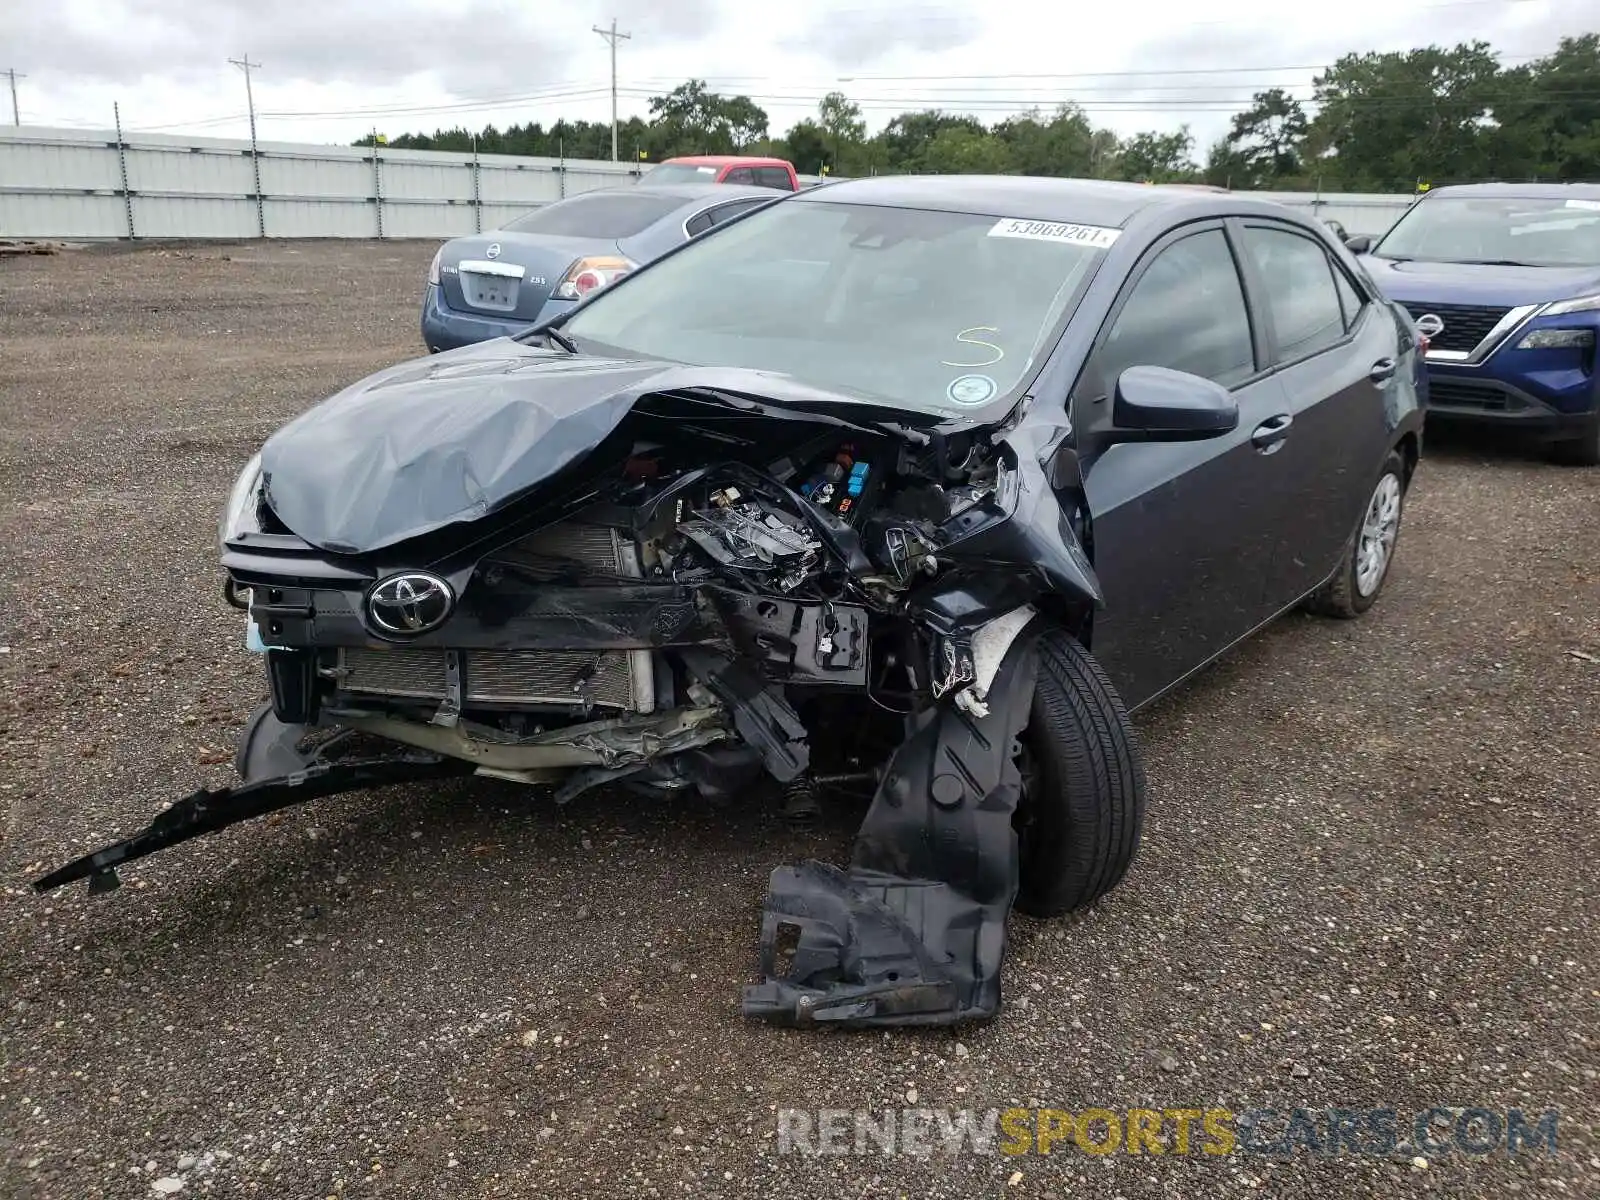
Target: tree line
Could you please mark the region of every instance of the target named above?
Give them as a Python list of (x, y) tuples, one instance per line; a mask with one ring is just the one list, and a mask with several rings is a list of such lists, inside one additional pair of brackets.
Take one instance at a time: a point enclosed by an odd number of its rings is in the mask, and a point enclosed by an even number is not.
[[(1148, 182), (1200, 182), (1236, 189), (1405, 191), (1435, 183), (1492, 179), (1566, 181), (1600, 178), (1600, 33), (1564, 38), (1553, 53), (1522, 65), (1506, 66), (1489, 44), (1480, 41), (1400, 52), (1347, 54), (1314, 78), (1308, 103), (1279, 87), (1258, 92), (1218, 141), (1199, 152), (1188, 125), (1119, 137), (1071, 102), (1047, 112), (1035, 108), (988, 125), (974, 117), (933, 109), (899, 114), (870, 137), (859, 106), (839, 91), (823, 97), (815, 114), (773, 137), (766, 112), (747, 95), (723, 96), (695, 79), (649, 101), (649, 118), (632, 117), (618, 127), (619, 157), (651, 163), (679, 154), (763, 154), (789, 159), (801, 173), (847, 176), (895, 173), (990, 173), (1104, 178)], [(610, 123), (565, 120), (469, 131), (465, 127), (388, 139), (392, 147), (590, 159), (610, 158)]]

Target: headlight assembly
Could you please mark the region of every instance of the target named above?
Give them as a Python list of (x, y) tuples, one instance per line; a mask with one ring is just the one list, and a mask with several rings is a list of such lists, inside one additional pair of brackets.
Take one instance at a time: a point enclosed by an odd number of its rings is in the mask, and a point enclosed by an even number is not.
[(237, 478), (230, 492), (219, 526), (219, 540), (225, 542), (237, 536), (244, 526), (257, 499), (262, 481), (261, 455), (258, 451), (248, 462)]
[(1549, 316), (1600, 311), (1600, 293), (1552, 303), (1539, 313), (1540, 316)]
[(1520, 340), (1516, 347), (1521, 350), (1587, 348), (1594, 345), (1595, 335), (1592, 329), (1536, 329), (1530, 332)]

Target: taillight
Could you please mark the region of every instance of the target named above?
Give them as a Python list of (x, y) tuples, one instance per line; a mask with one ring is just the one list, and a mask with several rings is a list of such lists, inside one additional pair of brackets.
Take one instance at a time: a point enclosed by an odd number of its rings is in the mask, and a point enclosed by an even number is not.
[(437, 286), (440, 282), (440, 263), (444, 246), (441, 246), (434, 256), (430, 264), (428, 275), (428, 284)]
[(580, 300), (620, 279), (638, 266), (630, 260), (619, 256), (584, 257), (574, 262), (552, 294), (555, 299)]

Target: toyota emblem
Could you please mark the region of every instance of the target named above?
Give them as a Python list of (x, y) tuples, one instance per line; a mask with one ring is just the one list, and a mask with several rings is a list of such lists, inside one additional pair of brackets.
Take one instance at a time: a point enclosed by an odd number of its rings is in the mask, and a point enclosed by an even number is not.
[(1416, 324), (1417, 331), (1430, 340), (1438, 336), (1444, 330), (1444, 321), (1435, 313), (1426, 313), (1417, 319)]
[(497, 259), (501, 252), (501, 245), (497, 242), (488, 245), (485, 251), (486, 257), (491, 260)]
[(456, 598), (448, 583), (436, 576), (421, 571), (389, 576), (374, 587), (367, 598), (367, 614), (375, 630), (387, 635), (410, 637), (426, 633), (442, 625), (452, 612)]

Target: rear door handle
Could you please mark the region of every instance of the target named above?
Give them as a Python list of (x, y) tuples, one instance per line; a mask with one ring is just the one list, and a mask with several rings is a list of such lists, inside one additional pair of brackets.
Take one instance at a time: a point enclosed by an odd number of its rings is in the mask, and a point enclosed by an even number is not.
[(1382, 382), (1393, 378), (1397, 369), (1396, 359), (1389, 357), (1385, 357), (1374, 363), (1369, 373), (1369, 378), (1375, 382)]
[(1262, 453), (1271, 453), (1286, 439), (1289, 434), (1293, 419), (1290, 414), (1277, 414), (1256, 427), (1251, 436), (1252, 444)]

